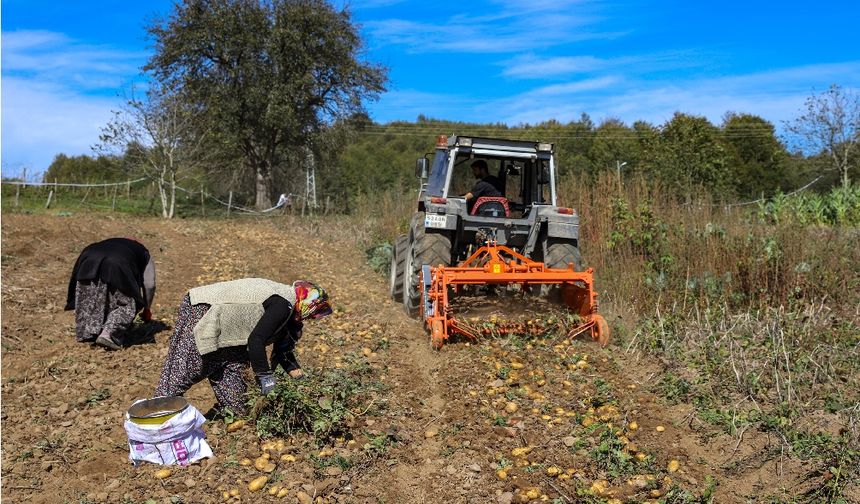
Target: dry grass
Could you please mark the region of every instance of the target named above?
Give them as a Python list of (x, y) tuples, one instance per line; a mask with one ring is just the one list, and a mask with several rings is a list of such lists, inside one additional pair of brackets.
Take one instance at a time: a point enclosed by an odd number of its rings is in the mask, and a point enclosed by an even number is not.
[[(763, 216), (759, 206), (724, 206), (702, 194), (690, 203), (682, 203), (658, 185), (642, 179), (626, 181), (621, 189), (613, 176), (602, 176), (593, 184), (568, 178), (559, 187), (560, 201), (575, 208), (580, 216), (583, 255), (587, 264), (595, 269), (603, 312), (610, 315), (615, 346), (628, 352), (659, 355), (662, 369), (653, 379), (653, 390), (670, 401), (694, 404), (700, 419), (743, 440), (743, 431), (752, 428), (778, 435), (786, 451), (809, 462), (813, 472), (841, 475), (813, 486), (801, 501), (838, 502), (847, 486), (860, 487), (858, 470), (860, 437), (860, 231), (856, 227), (805, 225), (784, 213), (779, 220)], [(372, 199), (360, 198), (354, 216), (357, 240), (364, 248), (405, 230), (414, 207), (414, 198), (393, 191)]]

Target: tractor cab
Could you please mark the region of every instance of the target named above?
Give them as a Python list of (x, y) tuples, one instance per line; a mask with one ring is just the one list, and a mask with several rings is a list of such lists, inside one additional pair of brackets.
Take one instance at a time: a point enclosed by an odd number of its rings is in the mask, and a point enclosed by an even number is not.
[[(448, 234), (452, 244), (452, 259), (462, 259), (476, 247), (482, 245), (487, 232), (494, 233), (500, 244), (509, 246), (529, 256), (536, 252), (540, 254), (543, 241), (552, 236), (578, 239), (578, 218), (572, 209), (556, 207), (555, 168), (553, 145), (549, 143), (515, 140), (457, 136), (449, 137), (439, 136), (432, 160), (421, 158), (417, 164), (417, 173), (423, 180), (417, 209), (423, 214), (425, 228)], [(479, 181), (489, 190), (481, 191)]]

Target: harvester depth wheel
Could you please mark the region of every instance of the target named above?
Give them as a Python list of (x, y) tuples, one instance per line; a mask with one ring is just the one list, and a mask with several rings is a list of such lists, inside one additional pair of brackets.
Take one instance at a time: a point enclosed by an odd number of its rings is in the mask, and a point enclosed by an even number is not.
[(414, 217), (412, 223), (412, 241), (407, 245), (403, 282), (403, 301), (406, 312), (413, 316), (418, 313), (421, 301), (421, 290), (419, 284), (422, 265), (426, 264), (431, 266), (450, 265), (451, 257), (451, 244), (450, 239), (446, 234), (431, 232), (425, 232), (424, 223), (424, 213), (420, 212)]
[(598, 314), (593, 314), (591, 317), (594, 324), (592, 327), (592, 338), (600, 344), (601, 348), (605, 348), (608, 344), (610, 336), (610, 330), (605, 318)]
[(399, 302), (403, 302), (403, 279), (405, 268), (406, 256), (408, 249), (408, 235), (404, 234), (396, 237), (394, 243), (392, 253), (392, 258), (390, 268), (390, 294), (393, 300)]
[(438, 320), (435, 320), (432, 325), (431, 330), (431, 345), (433, 349), (437, 350), (441, 350), (444, 344), (445, 339), (445, 330), (442, 321)]

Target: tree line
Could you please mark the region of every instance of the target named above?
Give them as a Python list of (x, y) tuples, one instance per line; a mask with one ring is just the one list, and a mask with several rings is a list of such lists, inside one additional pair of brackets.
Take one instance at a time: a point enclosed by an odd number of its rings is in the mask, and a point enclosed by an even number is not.
[(175, 3), (170, 13), (146, 26), (154, 50), (143, 70), (149, 81), (145, 89), (128, 89), (123, 105), (104, 128), (94, 157), (58, 155), (45, 174), (45, 180), (80, 181), (108, 171), (103, 180), (143, 174), (156, 182), (164, 218), (174, 216), (177, 184), (222, 195), (232, 191), (240, 203), (268, 209), (276, 193), (304, 194), (304, 170), (310, 157), (317, 168), (317, 191), (347, 204), (358, 194), (416, 186), (412, 170), (415, 158), (431, 151), (439, 133), (531, 139), (555, 143), (561, 176), (592, 177), (611, 169), (620, 177), (641, 176), (659, 181), (684, 200), (705, 189), (717, 200), (752, 198), (793, 189), (819, 176), (814, 188), (823, 189), (839, 184), (846, 186), (859, 175), (857, 145), (860, 141), (860, 102), (856, 92), (836, 86), (810, 97), (797, 119), (785, 125), (795, 145), (793, 151), (777, 136), (774, 124), (752, 114), (729, 112), (718, 125), (701, 116), (677, 113), (662, 125), (608, 119), (596, 124), (587, 114), (566, 124), (553, 120), (534, 125), (471, 124), (419, 116), (415, 122), (375, 123), (368, 118), (365, 106), (386, 90), (387, 68), (363, 59), (364, 44), (347, 8), (338, 9), (324, 0), (185, 0)]

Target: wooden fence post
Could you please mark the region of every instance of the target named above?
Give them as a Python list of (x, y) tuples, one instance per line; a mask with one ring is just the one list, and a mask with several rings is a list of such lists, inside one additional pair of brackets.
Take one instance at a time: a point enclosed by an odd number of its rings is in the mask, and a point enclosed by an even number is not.
[(50, 206), (54, 192), (52, 188), (49, 192), (47, 199), (45, 208), (49, 210)]
[(229, 193), (228, 203), (228, 207), (227, 212), (228, 216), (230, 215), (231, 211), (233, 195), (233, 191), (231, 190)]
[(114, 185), (114, 189), (113, 194), (111, 209), (113, 211), (115, 211), (116, 200), (117, 196), (118, 189), (118, 185)]
[[(21, 184), (20, 184), (16, 186), (15, 207), (19, 207), (19, 200)], [(23, 171), (22, 175), (21, 180), (22, 183), (26, 183), (27, 177), (27, 169), (23, 167)]]
[(91, 187), (88, 186), (84, 195), (80, 203), (80, 205), (83, 205), (90, 191)]
[(205, 208), (204, 195), (204, 191), (202, 187), (201, 188), (200, 192), (201, 208), (201, 212), (203, 217), (205, 217)]

